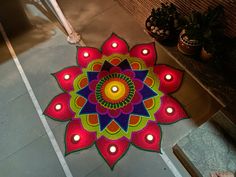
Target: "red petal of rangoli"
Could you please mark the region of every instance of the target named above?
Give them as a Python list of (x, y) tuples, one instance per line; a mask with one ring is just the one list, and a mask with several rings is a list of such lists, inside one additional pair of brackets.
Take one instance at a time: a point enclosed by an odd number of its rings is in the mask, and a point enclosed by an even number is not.
[(77, 56), (77, 61), (79, 66), (80, 64), (80, 66), (85, 68), (90, 62), (96, 59), (100, 59), (102, 56), (102, 55), (98, 49), (90, 47), (78, 47)]
[(54, 119), (61, 121), (66, 121), (70, 119), (74, 116), (74, 114), (71, 110), (69, 106), (70, 106), (70, 95), (66, 93), (62, 93), (53, 98), (49, 105), (47, 107), (44, 112), (44, 114)]
[(147, 44), (143, 44), (135, 45), (130, 51), (130, 56), (132, 57), (136, 57), (141, 59), (144, 60), (145, 63), (147, 67), (151, 67), (155, 65), (157, 58), (156, 50), (155, 45), (155, 43), (149, 43)]
[(113, 168), (114, 166), (121, 157), (125, 154), (128, 149), (129, 145), (129, 141), (125, 138), (120, 139), (116, 140), (110, 140), (104, 137), (101, 137), (98, 141), (97, 139), (96, 145), (97, 149), (101, 152), (100, 153), (110, 167)]
[(127, 54), (128, 52), (128, 46), (126, 42), (115, 34), (112, 34), (105, 42), (102, 47), (102, 52), (103, 54), (109, 56), (107, 55), (116, 54)]
[(165, 93), (171, 93), (177, 90), (181, 84), (183, 75), (183, 72), (179, 70), (175, 69), (165, 65), (158, 65), (154, 67), (154, 74), (155, 72), (158, 76), (160, 81), (160, 85), (159, 90), (160, 90)]
[(161, 97), (161, 106), (157, 112), (154, 115), (156, 119), (157, 123), (166, 124), (174, 123), (182, 119), (187, 118), (187, 115), (185, 111), (180, 105), (177, 101), (169, 96), (166, 95)]
[(96, 138), (96, 134), (92, 132), (88, 132), (82, 127), (80, 119), (76, 120), (74, 120), (70, 121), (67, 125), (65, 141), (66, 145), (66, 155), (67, 155), (72, 152), (75, 151), (87, 148), (93, 145), (94, 142)]
[(68, 92), (72, 90), (73, 90), (73, 82), (76, 77), (80, 74), (82, 73), (81, 68), (80, 68), (76, 66), (71, 66), (73, 67), (66, 68), (58, 72), (53, 74), (55, 77), (58, 83), (63, 90)]
[(161, 130), (159, 126), (154, 122), (149, 122), (145, 128), (137, 132), (134, 132), (132, 135), (131, 140), (132, 144), (140, 148), (145, 150), (152, 151), (160, 152), (161, 136)]

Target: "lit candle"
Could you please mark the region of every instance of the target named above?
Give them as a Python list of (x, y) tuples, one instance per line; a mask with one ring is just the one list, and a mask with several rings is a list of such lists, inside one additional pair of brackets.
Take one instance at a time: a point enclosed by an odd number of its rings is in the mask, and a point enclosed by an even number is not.
[(117, 86), (113, 86), (111, 89), (112, 92), (115, 93), (118, 91), (118, 87)]
[(149, 53), (148, 49), (143, 49), (142, 52), (143, 55), (147, 55)]
[(165, 77), (166, 80), (169, 81), (172, 79), (172, 75), (168, 74), (166, 74)]
[(62, 107), (62, 105), (60, 104), (56, 104), (55, 107), (56, 110), (60, 110)]
[(117, 149), (114, 145), (110, 147), (109, 150), (111, 153), (115, 153), (117, 150)]
[(78, 135), (74, 135), (73, 140), (74, 138), (74, 141), (78, 142), (80, 139), (80, 135), (76, 134)]
[(174, 109), (170, 107), (169, 106), (166, 110), (167, 113), (172, 114), (174, 111)]
[(67, 75), (64, 75), (64, 79), (66, 80), (70, 79), (70, 75), (69, 74), (65, 74)]
[(153, 135), (149, 134), (146, 136), (146, 138), (149, 142), (153, 141), (154, 138)]
[(86, 58), (89, 57), (89, 53), (88, 52), (84, 52), (83, 56)]
[(112, 45), (113, 48), (115, 48), (119, 45), (115, 42), (113, 42)]

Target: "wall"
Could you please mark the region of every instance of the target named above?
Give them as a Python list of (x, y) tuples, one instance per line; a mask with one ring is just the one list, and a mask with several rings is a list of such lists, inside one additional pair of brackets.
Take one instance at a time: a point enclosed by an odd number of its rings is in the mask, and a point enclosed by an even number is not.
[(176, 5), (179, 11), (183, 14), (189, 14), (192, 10), (196, 10), (201, 12), (205, 10), (210, 6), (214, 7), (215, 6), (219, 4), (220, 4), (224, 6), (226, 21), (225, 19), (226, 27), (226, 35), (230, 36), (231, 37), (236, 37), (236, 0), (117, 0), (118, 2), (132, 14), (134, 15), (134, 16), (140, 24), (144, 26), (144, 24), (146, 19), (150, 14), (152, 8), (155, 7), (159, 7), (161, 2), (171, 2)]

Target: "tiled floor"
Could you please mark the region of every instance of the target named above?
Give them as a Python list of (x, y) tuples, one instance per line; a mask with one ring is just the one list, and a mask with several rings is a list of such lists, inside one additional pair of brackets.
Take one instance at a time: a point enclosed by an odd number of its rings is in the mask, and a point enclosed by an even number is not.
[[(2, 44), (0, 48), (0, 115), (0, 176), (7, 177), (24, 177), (65, 176), (59, 162), (36, 112), (18, 71), (6, 47)], [(53, 96), (61, 92), (55, 80), (50, 74), (68, 66), (75, 65), (76, 47), (67, 43), (65, 35), (58, 29), (54, 25), (42, 20), (39, 26), (40, 17), (37, 17), (37, 25), (35, 29), (11, 41), (16, 52), (20, 62), (43, 111)], [(72, 24), (82, 35), (84, 42), (89, 46), (100, 47), (103, 41), (113, 32), (114, 32), (126, 39), (130, 46), (139, 43), (146, 43), (153, 40), (143, 32), (143, 28), (137, 24), (133, 18), (116, 2), (111, 0), (80, 0), (76, 1), (70, 0), (60, 0), (59, 2)], [(73, 154), (65, 158), (74, 177), (100, 177), (115, 176), (140, 177), (144, 176), (151, 177), (155, 176), (166, 177), (174, 176), (159, 154), (141, 151), (133, 147), (130, 148), (126, 156), (119, 162), (112, 172), (98, 154), (94, 146), (90, 149)], [(185, 177), (190, 176), (176, 158), (172, 152), (172, 146), (180, 139), (215, 112), (220, 107), (189, 75), (185, 74), (182, 87), (173, 95), (180, 101), (191, 116), (192, 120), (184, 120), (172, 125), (162, 126), (163, 134), (162, 148), (183, 176)], [(64, 151), (64, 133), (66, 123), (62, 123), (47, 119), (50, 126), (63, 153)], [(167, 55), (157, 43), (158, 63), (164, 63), (179, 68), (172, 58)]]

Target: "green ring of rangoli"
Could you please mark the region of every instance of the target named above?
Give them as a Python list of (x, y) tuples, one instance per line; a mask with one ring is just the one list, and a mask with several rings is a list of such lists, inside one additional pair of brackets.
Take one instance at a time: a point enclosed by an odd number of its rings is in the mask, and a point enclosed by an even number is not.
[[(100, 80), (96, 87), (96, 91), (95, 92), (97, 101), (103, 106), (110, 109), (117, 109), (126, 106), (128, 104), (129, 104), (133, 97), (135, 92), (135, 87), (131, 79), (125, 75), (123, 74), (117, 73), (113, 73), (106, 76)], [(101, 92), (103, 84), (111, 78), (119, 78), (124, 80), (127, 84), (129, 88), (129, 93), (127, 97), (125, 99), (118, 103), (111, 103), (103, 99)]]

